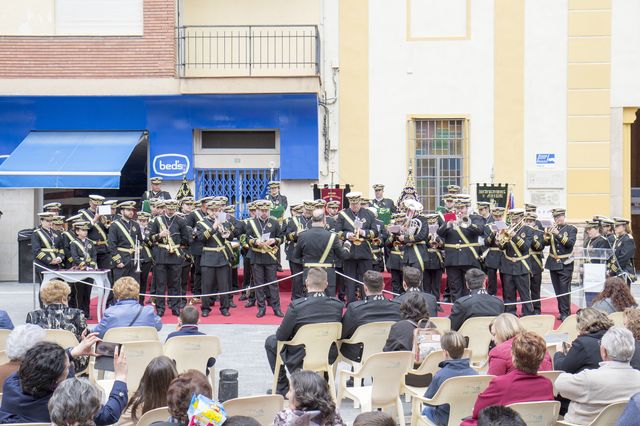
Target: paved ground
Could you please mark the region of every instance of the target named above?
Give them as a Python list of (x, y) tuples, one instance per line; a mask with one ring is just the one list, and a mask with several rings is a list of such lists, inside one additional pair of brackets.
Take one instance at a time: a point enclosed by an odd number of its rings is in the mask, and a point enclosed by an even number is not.
[[(277, 326), (263, 325), (203, 325), (202, 330), (208, 334), (218, 336), (221, 340), (223, 351), (216, 365), (217, 370), (230, 368), (239, 371), (239, 396), (262, 394), (271, 387), (272, 375), (264, 351), (264, 342), (267, 336), (274, 333)], [(7, 311), (16, 325), (23, 324), (27, 313), (33, 309), (33, 293), (31, 284), (20, 284), (3, 281), (0, 285), (0, 308)], [(360, 410), (354, 409), (351, 401), (345, 400), (342, 406), (341, 412), (346, 421), (351, 423)], [(542, 293), (544, 297), (553, 294), (551, 286), (544, 284)], [(162, 339), (175, 328), (166, 325), (160, 334)], [(637, 300), (640, 296), (640, 290), (638, 286), (633, 286), (633, 293)], [(405, 403), (405, 414), (410, 417), (410, 406)], [(575, 296), (572, 302), (579, 303)]]

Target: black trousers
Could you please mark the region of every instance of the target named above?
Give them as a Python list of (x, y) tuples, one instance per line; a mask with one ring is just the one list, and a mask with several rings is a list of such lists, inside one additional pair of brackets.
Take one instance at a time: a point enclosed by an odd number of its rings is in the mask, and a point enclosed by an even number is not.
[[(535, 300), (540, 299), (541, 295), (542, 272), (539, 272), (532, 275), (530, 279), (531, 300)], [(532, 302), (534, 314), (541, 314), (541, 303), (539, 300)]]
[(498, 284), (498, 271), (497, 269), (486, 267), (487, 273), (487, 292), (491, 295), (495, 296), (497, 294)]
[(403, 277), (402, 270), (394, 269), (390, 269), (392, 290), (395, 293), (400, 294), (404, 293), (404, 289), (402, 285), (403, 283)]
[[(165, 306), (165, 291), (168, 295), (173, 296), (180, 295), (181, 287), (181, 264), (156, 264), (154, 267), (154, 274), (156, 277), (156, 307), (158, 312), (164, 312)], [(180, 305), (180, 298), (168, 298), (168, 304), (171, 310), (175, 312), (179, 311)]]
[[(153, 262), (150, 260), (141, 264), (140, 283), (140, 293), (153, 294), (150, 289), (150, 287), (148, 284), (149, 278), (149, 274), (153, 267)], [(144, 305), (145, 296), (139, 296), (139, 303)]]
[[(289, 389), (289, 385), (286, 373), (285, 366), (290, 372), (294, 372), (302, 368), (304, 357), (304, 346), (285, 346), (282, 352), (283, 363), (277, 373), (278, 375), (276, 394), (277, 393), (285, 396)], [(271, 370), (275, 373), (275, 369), (277, 345), (277, 340), (275, 335), (269, 335), (265, 342), (265, 349), (267, 357)]]
[[(343, 268), (345, 275), (358, 281), (362, 282), (363, 274), (367, 271), (372, 269), (372, 261), (369, 259), (351, 259), (349, 260), (343, 260)], [(360, 289), (360, 293), (361, 297), (364, 297), (364, 292), (361, 284), (349, 279), (345, 279), (345, 283), (347, 295), (347, 304), (356, 301), (356, 288)]]
[(440, 292), (443, 270), (441, 269), (426, 269), (423, 274), (423, 291), (432, 294), (439, 302), (440, 298)]
[[(303, 278), (303, 275), (299, 275), (291, 278), (292, 284), (292, 300), (305, 297), (306, 291), (304, 281), (306, 277), (306, 272)], [(290, 267), (291, 275), (293, 275), (303, 271), (303, 265), (299, 263), (290, 261), (289, 263)]]
[[(571, 283), (574, 266), (572, 262), (570, 265), (563, 265), (563, 270), (554, 271), (550, 271), (551, 280), (556, 294), (560, 294), (567, 293), (571, 287)], [(561, 316), (566, 316), (570, 315), (570, 295), (557, 297), (558, 309)]]
[[(464, 276), (467, 271), (472, 268), (469, 266), (446, 266), (447, 282), (450, 289), (450, 293), (451, 303), (455, 302), (459, 298), (468, 294), (468, 290), (466, 286)], [(446, 297), (446, 290), (445, 295)]]
[(197, 295), (202, 294), (201, 275), (201, 267), (200, 263), (201, 259), (201, 255), (196, 255), (192, 255), (194, 260), (191, 266), (192, 291), (192, 294)]
[[(254, 283), (257, 287), (262, 284), (275, 281), (277, 272), (278, 264), (252, 264), (252, 271), (254, 279)], [(268, 290), (270, 295), (270, 304), (274, 310), (280, 309), (280, 299), (278, 282), (265, 287), (269, 289)], [(266, 304), (266, 292), (264, 287), (260, 287), (255, 290), (256, 294), (258, 308), (265, 308)]]
[[(123, 268), (119, 268), (115, 267), (112, 269), (113, 279), (112, 288), (114, 283), (119, 279), (123, 277), (131, 277), (137, 279), (136, 267), (132, 259), (129, 262), (125, 263)], [(110, 291), (107, 300), (107, 308), (115, 303), (114, 298), (113, 291)]]
[[(229, 264), (224, 266), (216, 267), (211, 267), (201, 266), (201, 281), (203, 294), (206, 294), (220, 292), (226, 292), (230, 290), (231, 278), (230, 268)], [(208, 296), (201, 299), (202, 307), (203, 312), (210, 311), (213, 298)], [(229, 295), (221, 295), (219, 297), (221, 310), (229, 310)]]
[[(336, 297), (336, 274), (334, 268), (322, 268), (327, 274), (327, 278), (328, 284), (324, 294), (328, 297)], [(303, 272), (302, 276), (305, 283), (308, 274), (309, 268), (304, 267)], [(305, 295), (306, 293), (306, 286), (305, 288)]]
[(336, 295), (339, 299), (344, 300), (346, 292), (345, 282), (346, 278), (339, 274), (344, 274), (344, 270), (343, 270), (342, 266), (335, 268), (336, 274)]
[[(83, 311), (86, 319), (90, 318), (90, 302), (92, 287), (87, 284), (77, 282), (69, 283), (71, 290), (69, 298), (69, 307), (79, 309)], [(83, 280), (89, 283), (94, 283), (93, 279), (88, 278)]]
[[(191, 270), (192, 264), (187, 262), (182, 264), (181, 273), (181, 294), (186, 295), (188, 290), (189, 275)], [(186, 298), (180, 300), (180, 308), (184, 308), (186, 305)]]
[[(530, 302), (531, 298), (530, 289), (529, 274), (512, 275), (501, 272), (501, 277), (503, 285), (503, 298), (505, 303), (512, 303), (517, 301), (516, 292), (518, 293), (521, 302)], [(533, 307), (531, 303), (522, 303), (521, 308), (522, 316), (533, 315)], [(507, 305), (505, 308), (505, 312), (517, 315), (517, 305)]]

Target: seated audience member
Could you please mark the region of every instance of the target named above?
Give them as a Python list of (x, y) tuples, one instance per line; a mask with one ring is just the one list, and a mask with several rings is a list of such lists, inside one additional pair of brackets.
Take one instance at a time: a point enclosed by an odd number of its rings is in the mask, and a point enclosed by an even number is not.
[[(446, 359), (439, 364), (440, 369), (435, 374), (431, 382), (424, 395), (425, 398), (432, 398), (436, 393), (444, 381), (453, 377), (477, 375), (477, 372), (470, 366), (470, 362), (468, 358), (462, 358), (464, 351), (466, 342), (463, 336), (459, 332), (453, 331), (449, 331), (444, 334), (441, 339), (441, 346)], [(427, 417), (430, 421), (440, 426), (446, 426), (449, 420), (450, 408), (449, 404), (435, 406), (428, 406), (424, 407), (422, 414)]]
[(152, 424), (155, 426), (174, 426), (178, 425), (185, 426), (189, 424), (189, 420), (187, 412), (193, 395), (202, 395), (208, 398), (212, 399), (212, 389), (209, 381), (204, 374), (196, 370), (189, 370), (178, 375), (171, 383), (167, 392), (167, 404), (170, 417), (166, 422), (157, 422)]
[(86, 319), (82, 310), (68, 307), (68, 298), (72, 290), (66, 282), (59, 280), (51, 280), (42, 286), (40, 290), (40, 298), (45, 308), (32, 311), (27, 314), (26, 323), (34, 324), (46, 329), (60, 329), (69, 331), (73, 333), (79, 341), (82, 340), (82, 335), (87, 329)]
[(136, 425), (141, 416), (147, 412), (156, 408), (165, 407), (167, 403), (167, 391), (171, 383), (178, 375), (174, 362), (169, 358), (165, 356), (160, 356), (153, 359), (147, 366), (140, 381), (139, 387), (129, 401), (118, 423), (119, 426), (132, 426)]
[(0, 366), (0, 391), (6, 379), (6, 378), (18, 371), (25, 354), (32, 347), (45, 339), (45, 331), (40, 327), (30, 324), (16, 326), (7, 338), (5, 352), (10, 361)]
[[(392, 321), (396, 322), (401, 320), (400, 309), (400, 303), (394, 300), (386, 299), (383, 295), (384, 283), (382, 274), (376, 271), (371, 270), (365, 272), (363, 276), (364, 285), (365, 299), (353, 302), (349, 304), (342, 320), (342, 339), (350, 339), (359, 326), (373, 322), (386, 321)], [(362, 346), (359, 344), (343, 344), (340, 349), (343, 356), (353, 361), (362, 362)]]
[(630, 362), (631, 366), (636, 369), (640, 371), (640, 309), (636, 308), (626, 308), (623, 315), (624, 319), (624, 326), (633, 334), (635, 341), (635, 349), (633, 357)]
[[(492, 375), (501, 375), (506, 374), (515, 369), (512, 359), (511, 348), (514, 336), (526, 330), (521, 325), (519, 320), (515, 315), (508, 313), (504, 313), (495, 318), (491, 323), (489, 328), (492, 335), (492, 340), (497, 345), (488, 352), (488, 369), (487, 374)], [(539, 368), (540, 371), (548, 371), (553, 369), (551, 358), (546, 352), (544, 358)]]
[(259, 422), (255, 419), (247, 416), (236, 415), (234, 416), (228, 416), (224, 423), (224, 426), (261, 426)]
[(354, 421), (353, 426), (396, 426), (395, 421), (392, 416), (384, 412), (380, 411), (372, 411), (359, 414)]
[(477, 425), (480, 426), (526, 426), (526, 424), (520, 415), (513, 409), (505, 406), (495, 405), (483, 409), (479, 413)]
[(6, 311), (2, 310), (0, 310), (0, 329), (7, 329), (12, 330), (14, 329), (14, 325), (11, 319)]
[(104, 312), (102, 319), (93, 331), (97, 333), (101, 339), (109, 328), (139, 326), (149, 326), (154, 327), (159, 331), (162, 327), (161, 318), (155, 314), (153, 307), (140, 305), (138, 301), (139, 297), (139, 284), (131, 277), (126, 276), (119, 279), (114, 283), (113, 292), (116, 303)]
[(200, 332), (198, 328), (199, 314), (198, 309), (192, 305), (188, 305), (181, 311), (178, 322), (177, 326), (178, 330), (170, 333), (166, 340), (168, 340), (173, 337), (182, 336), (205, 335), (205, 333)]
[(394, 299), (401, 304), (410, 294), (415, 293), (420, 295), (425, 301), (428, 313), (431, 318), (437, 316), (438, 302), (433, 294), (422, 291), (422, 274), (420, 270), (416, 268), (408, 266), (405, 266), (402, 270), (403, 287), (405, 292)]
[(345, 425), (337, 410), (335, 402), (332, 397), (327, 383), (324, 378), (314, 372), (305, 370), (301, 370), (291, 374), (290, 381), (289, 391), (286, 396), (289, 402), (289, 407), (275, 415), (273, 426), (306, 425), (337, 426)]
[(640, 391), (640, 372), (632, 368), (629, 363), (635, 350), (635, 339), (630, 331), (622, 327), (613, 326), (601, 338), (600, 353), (603, 361), (598, 369), (587, 369), (575, 374), (565, 373), (560, 374), (555, 382), (556, 389), (560, 395), (570, 400), (569, 408), (564, 418), (566, 422), (582, 425), (588, 425), (608, 405), (614, 402), (627, 399)]
[(636, 394), (632, 396), (624, 410), (621, 415), (616, 422), (615, 426), (637, 426), (640, 415), (640, 393), (636, 393)]
[(592, 307), (608, 314), (616, 312), (621, 312), (628, 308), (633, 308), (638, 306), (630, 291), (629, 285), (620, 277), (610, 277), (606, 279), (603, 290), (594, 297)]
[(49, 400), (48, 407), (52, 425), (59, 426), (78, 426), (91, 425), (99, 411), (101, 406), (101, 391), (85, 379), (71, 378), (63, 381), (55, 390)]
[(520, 402), (549, 401), (554, 401), (553, 386), (550, 380), (537, 374), (538, 369), (546, 354), (546, 344), (543, 338), (532, 332), (522, 332), (515, 337), (512, 344), (512, 353), (515, 369), (504, 375), (494, 377), (487, 388), (478, 395), (473, 411), (473, 416), (462, 421), (461, 426), (476, 425), (480, 411), (488, 406), (497, 405), (507, 405)]
[[(301, 326), (309, 324), (332, 322), (340, 322), (342, 318), (343, 303), (335, 299), (326, 296), (325, 291), (328, 284), (326, 271), (320, 268), (309, 268), (305, 282), (308, 292), (306, 297), (293, 300), (290, 304), (282, 321), (275, 334), (268, 337), (265, 342), (265, 349), (272, 372), (275, 368), (277, 341), (287, 341), (294, 337)], [(293, 372), (302, 368), (305, 353), (304, 346), (285, 346), (282, 355), (283, 361), (289, 371)], [(278, 373), (278, 382), (276, 392), (284, 396), (287, 392), (289, 386), (284, 365), (282, 365)]]
[[(27, 351), (18, 372), (8, 377), (4, 384), (2, 401), (0, 405), (0, 423), (51, 423), (48, 408), (48, 403), (54, 391), (62, 381), (74, 375), (70, 370), (70, 359), (82, 355), (93, 355), (91, 348), (99, 340), (95, 334), (90, 334), (79, 345), (69, 351), (54, 343), (48, 342), (40, 342)], [(114, 361), (114, 384), (107, 402), (98, 412), (94, 419), (96, 426), (116, 424), (127, 402), (126, 372), (127, 368), (125, 354), (118, 354), (117, 349)]]
[(597, 369), (602, 360), (600, 354), (600, 340), (609, 328), (613, 326), (612, 320), (604, 313), (594, 308), (586, 308), (577, 311), (577, 322), (578, 336), (571, 344), (568, 350), (557, 352), (554, 357), (554, 369), (574, 374), (586, 369)]
[(401, 320), (396, 323), (391, 327), (387, 340), (383, 349), (384, 352), (397, 351), (413, 351), (413, 338), (414, 330), (418, 327), (418, 323), (422, 320), (425, 320), (421, 326), (435, 328), (435, 325), (429, 321), (429, 314), (424, 299), (421, 295), (415, 292), (406, 292), (400, 307)]
[(451, 325), (451, 329), (457, 331), (467, 319), (482, 316), (496, 316), (504, 312), (504, 305), (503, 301), (496, 297), (488, 294), (485, 288), (486, 274), (477, 268), (472, 268), (466, 272), (465, 277), (466, 285), (469, 290), (469, 295), (457, 299), (454, 304), (450, 315)]

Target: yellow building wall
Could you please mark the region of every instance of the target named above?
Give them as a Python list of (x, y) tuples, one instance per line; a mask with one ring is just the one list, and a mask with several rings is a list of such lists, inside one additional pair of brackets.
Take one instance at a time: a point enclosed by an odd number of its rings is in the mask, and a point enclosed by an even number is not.
[(568, 4), (568, 60), (567, 83), (567, 197), (568, 216), (573, 220), (581, 220), (589, 218), (597, 214), (610, 215), (610, 117), (611, 65), (611, 0), (570, 0)]
[(517, 205), (521, 205), (524, 201), (524, 88), (525, 4), (524, 0), (495, 0), (494, 25), (494, 167), (495, 181), (514, 185), (514, 193)]
[(182, 25), (288, 25), (319, 24), (321, 15), (320, 0), (232, 0), (183, 0), (182, 15)]

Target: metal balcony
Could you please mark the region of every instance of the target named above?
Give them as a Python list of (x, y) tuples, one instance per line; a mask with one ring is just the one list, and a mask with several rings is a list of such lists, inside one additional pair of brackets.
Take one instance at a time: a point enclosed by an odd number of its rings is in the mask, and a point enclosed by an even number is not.
[(211, 26), (185, 26), (177, 27), (178, 73), (180, 77), (244, 77), (267, 76), (319, 76), (320, 40), (317, 25), (279, 25), (223, 26), (213, 25)]

